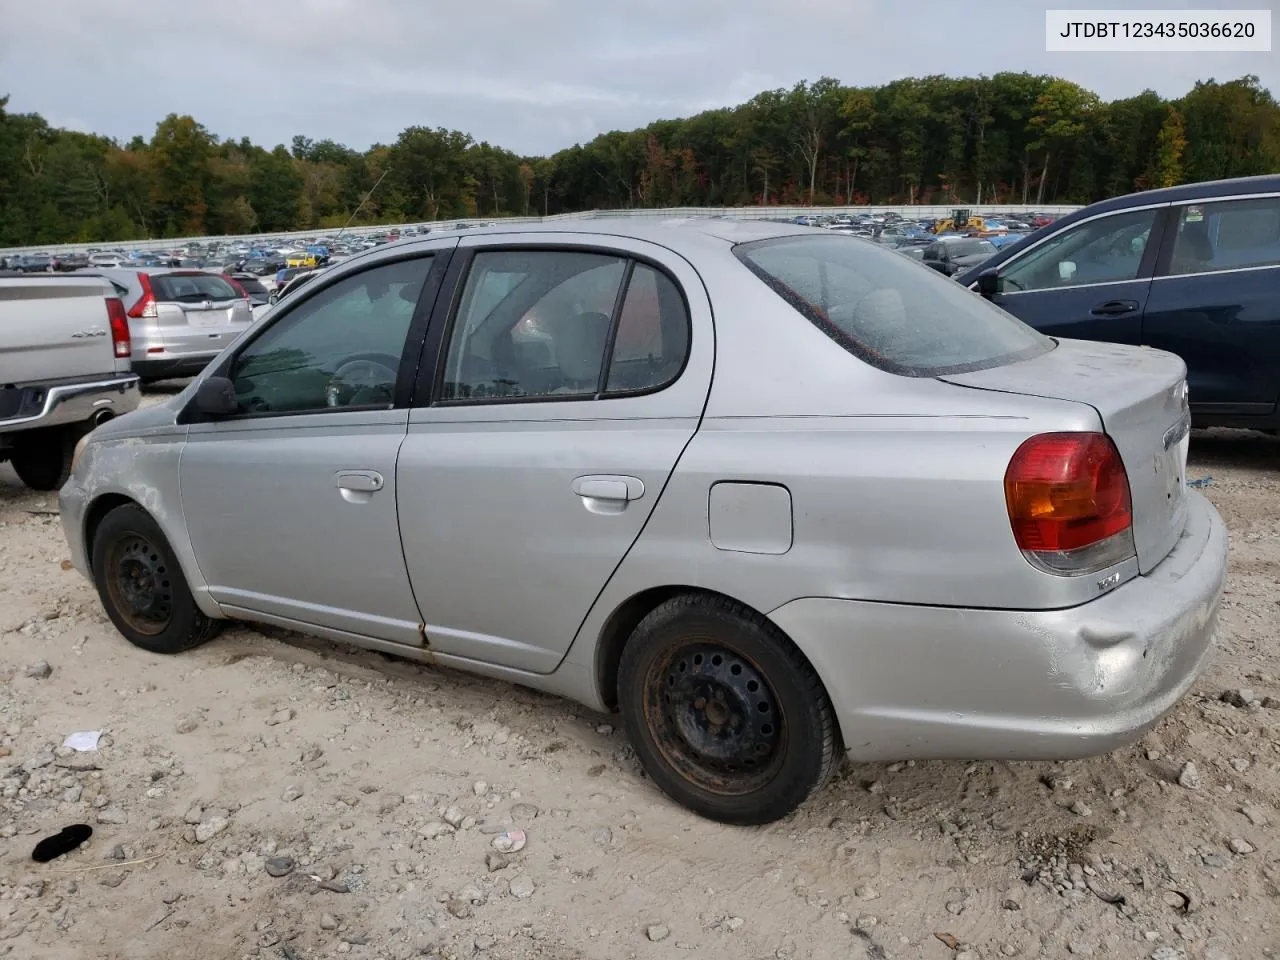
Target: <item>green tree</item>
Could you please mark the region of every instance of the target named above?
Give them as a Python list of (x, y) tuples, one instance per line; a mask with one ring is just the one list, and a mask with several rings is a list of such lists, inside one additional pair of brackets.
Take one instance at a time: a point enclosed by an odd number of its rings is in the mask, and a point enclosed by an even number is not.
[(1180, 184), (1183, 180), (1182, 158), (1187, 142), (1184, 120), (1179, 112), (1171, 106), (1167, 109), (1167, 117), (1157, 137), (1155, 158), (1149, 181), (1151, 187), (1170, 187)]
[(150, 144), (150, 198), (153, 215), (167, 235), (198, 236), (206, 230), (208, 210), (206, 197), (212, 184), (210, 164), (215, 140), (205, 128), (189, 116), (170, 114), (158, 124)]

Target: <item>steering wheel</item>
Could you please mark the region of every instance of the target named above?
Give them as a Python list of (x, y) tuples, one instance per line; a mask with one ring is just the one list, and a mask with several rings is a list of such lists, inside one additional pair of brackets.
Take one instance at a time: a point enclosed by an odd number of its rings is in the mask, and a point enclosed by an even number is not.
[(400, 360), (389, 355), (374, 353), (354, 356), (340, 364), (331, 377), (325, 391), (326, 403), (330, 408), (349, 405), (353, 397), (361, 392), (380, 389), (387, 391), (387, 402), (391, 399), (390, 392), (394, 387)]

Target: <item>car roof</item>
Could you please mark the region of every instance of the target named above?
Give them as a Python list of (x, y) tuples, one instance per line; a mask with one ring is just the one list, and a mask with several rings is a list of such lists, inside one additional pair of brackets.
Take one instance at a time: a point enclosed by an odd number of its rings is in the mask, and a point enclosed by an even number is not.
[[(712, 216), (676, 218), (656, 217), (612, 217), (545, 223), (524, 223), (465, 228), (449, 234), (456, 237), (514, 234), (544, 234), (552, 241), (557, 234), (578, 235), (591, 234), (606, 238), (610, 236), (643, 240), (665, 247), (683, 255), (711, 248), (722, 250), (731, 245), (786, 236), (812, 236), (819, 232), (815, 228), (761, 220), (720, 218)], [(379, 249), (402, 248), (439, 239), (434, 233), (423, 237), (409, 237), (384, 245)], [(832, 231), (821, 230), (824, 235)]]
[(1270, 175), (1228, 179), (1188, 184), (1133, 193), (1099, 202), (1077, 211), (1072, 217), (1089, 210), (1091, 214), (1151, 204), (1176, 203), (1185, 201), (1262, 193), (1280, 192), (1280, 175)]

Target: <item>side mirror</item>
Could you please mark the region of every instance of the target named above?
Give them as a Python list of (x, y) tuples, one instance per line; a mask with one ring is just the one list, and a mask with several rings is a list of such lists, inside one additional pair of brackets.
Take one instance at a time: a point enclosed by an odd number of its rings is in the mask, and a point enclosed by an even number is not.
[(232, 381), (226, 377), (212, 376), (200, 382), (197, 388), (194, 405), (200, 413), (213, 417), (227, 416), (238, 412), (239, 406)]
[(996, 296), (1000, 291), (1000, 281), (998, 268), (988, 268), (980, 273), (977, 278), (977, 292), (984, 297), (990, 299)]

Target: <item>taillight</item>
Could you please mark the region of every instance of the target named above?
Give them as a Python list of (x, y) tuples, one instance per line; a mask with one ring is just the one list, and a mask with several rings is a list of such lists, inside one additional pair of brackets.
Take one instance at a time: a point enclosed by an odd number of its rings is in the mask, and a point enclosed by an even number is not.
[(115, 358), (128, 358), (131, 354), (131, 346), (127, 315), (122, 301), (114, 296), (106, 299), (109, 322)]
[(1078, 575), (1096, 572), (1134, 555), (1131, 493), (1124, 464), (1112, 440), (1104, 434), (1081, 432), (1037, 435), (1025, 441), (1015, 453), (1007, 469), (1004, 484), (1008, 511), (1016, 544), (1033, 564), (1055, 574)]
[(251, 299), (250, 295), (236, 279), (228, 275), (224, 275), (224, 277), (228, 283), (232, 286), (245, 301), (250, 301)]
[(158, 317), (158, 308), (148, 274), (139, 272), (137, 276), (142, 290), (142, 296), (128, 311), (128, 316), (135, 318), (145, 318), (149, 319)]

